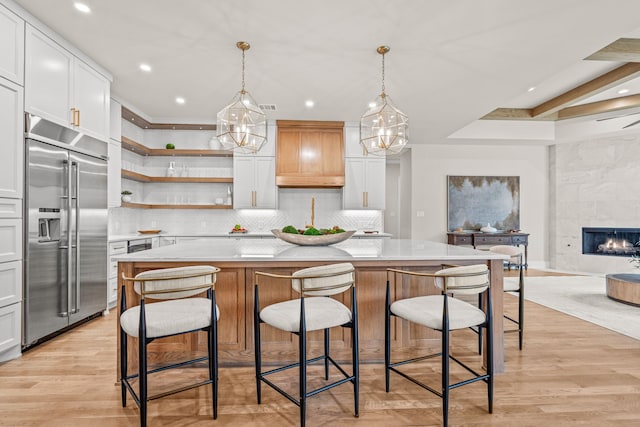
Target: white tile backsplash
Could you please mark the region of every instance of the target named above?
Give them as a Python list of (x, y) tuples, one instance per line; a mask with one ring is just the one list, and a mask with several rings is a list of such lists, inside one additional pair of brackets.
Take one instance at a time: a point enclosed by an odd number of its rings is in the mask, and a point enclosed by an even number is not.
[[(109, 222), (109, 234), (135, 233), (138, 229), (157, 228), (171, 234), (225, 233), (238, 223), (252, 231), (265, 231), (290, 225), (302, 228), (311, 221), (311, 197), (315, 198), (315, 226), (328, 228), (337, 225), (345, 229), (356, 230), (369, 229), (383, 231), (383, 212), (371, 210), (342, 210), (342, 189), (279, 189), (279, 210), (246, 209), (234, 210), (141, 209), (116, 208), (110, 209)], [(176, 192), (175, 184), (171, 184), (171, 190), (159, 191), (149, 190), (144, 196), (145, 202), (166, 203), (166, 199), (192, 200), (190, 203), (200, 203), (201, 192)], [(215, 196), (226, 198), (226, 189), (223, 195), (211, 194), (211, 199)], [(212, 203), (212, 200), (206, 200), (202, 203)], [(184, 184), (185, 186), (198, 184)]]

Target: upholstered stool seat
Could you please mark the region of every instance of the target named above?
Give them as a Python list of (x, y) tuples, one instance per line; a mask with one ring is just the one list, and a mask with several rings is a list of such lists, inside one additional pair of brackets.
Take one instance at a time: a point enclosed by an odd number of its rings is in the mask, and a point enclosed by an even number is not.
[[(147, 329), (146, 334), (147, 338), (154, 338), (172, 335), (187, 331), (201, 329), (211, 325), (211, 300), (204, 298), (189, 298), (145, 304), (145, 310)], [(140, 306), (135, 306), (125, 311), (122, 315), (120, 320), (122, 329), (130, 336), (137, 338), (139, 330)], [(217, 309), (215, 318), (219, 319), (219, 310)]]
[[(345, 324), (351, 321), (351, 310), (343, 304), (332, 298), (320, 297), (310, 297), (305, 299), (306, 328), (307, 332), (335, 327)], [(266, 307), (260, 313), (260, 317), (263, 322), (284, 331), (299, 333), (300, 329), (300, 299), (297, 299), (274, 304)]]
[[(394, 302), (390, 308), (392, 313), (397, 316), (412, 322), (437, 330), (442, 330), (442, 314), (445, 297), (441, 295), (434, 295), (432, 296), (426, 296), (410, 298)], [(467, 328), (483, 323), (486, 317), (483, 311), (471, 304), (454, 298), (448, 298), (449, 322), (449, 330), (455, 330)]]

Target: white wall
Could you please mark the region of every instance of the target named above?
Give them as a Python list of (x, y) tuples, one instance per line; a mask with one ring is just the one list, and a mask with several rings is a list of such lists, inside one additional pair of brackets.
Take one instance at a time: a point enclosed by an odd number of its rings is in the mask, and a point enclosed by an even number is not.
[(582, 246), (581, 239), (582, 227), (603, 227), (640, 228), (640, 134), (594, 139), (579, 142), (558, 144), (550, 152), (550, 170), (552, 178), (551, 199), (552, 206), (550, 254), (551, 267), (561, 270), (601, 273), (638, 272), (628, 262), (628, 257), (621, 257), (590, 255), (582, 255)]
[[(412, 147), (412, 189), (411, 238), (446, 242), (447, 222), (447, 175), (520, 176), (520, 226), (523, 232), (529, 233), (528, 261), (530, 266), (541, 268), (546, 266), (548, 255), (548, 188), (549, 184), (548, 169), (548, 148), (544, 146), (446, 145), (420, 145)], [(425, 216), (418, 216), (422, 211)]]

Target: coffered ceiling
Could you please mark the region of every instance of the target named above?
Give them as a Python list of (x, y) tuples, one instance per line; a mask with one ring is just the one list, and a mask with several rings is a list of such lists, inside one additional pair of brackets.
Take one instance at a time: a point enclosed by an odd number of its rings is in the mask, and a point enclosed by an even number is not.
[[(544, 121), (549, 125), (569, 120), (595, 120), (625, 112), (633, 113), (640, 96), (640, 85), (635, 83), (639, 71), (637, 41), (640, 37), (640, 2), (636, 0), (539, 0), (531, 2), (507, 0), (459, 0), (446, 2), (433, 0), (327, 0), (319, 2), (300, 0), (175, 1), (169, 0), (81, 0), (91, 8), (91, 14), (82, 14), (75, 9), (71, 0), (16, 0), (17, 3), (103, 66), (113, 74), (112, 95), (152, 122), (187, 122), (214, 123), (216, 114), (240, 88), (241, 54), (234, 44), (241, 39), (252, 44), (246, 55), (246, 87), (259, 104), (275, 104), (277, 110), (268, 112), (269, 119), (338, 120), (357, 121), (381, 89), (381, 58), (375, 49), (384, 43), (392, 48), (385, 58), (385, 90), (410, 118), (411, 144), (448, 143), (451, 135), (478, 122), (511, 123), (510, 127), (527, 121)], [(612, 93), (624, 79), (631, 89), (622, 100), (593, 104), (621, 96)], [(140, 62), (151, 65), (150, 74), (139, 69)], [(182, 106), (173, 101), (179, 96), (186, 100)], [(306, 100), (314, 100), (314, 108), (305, 107)]]

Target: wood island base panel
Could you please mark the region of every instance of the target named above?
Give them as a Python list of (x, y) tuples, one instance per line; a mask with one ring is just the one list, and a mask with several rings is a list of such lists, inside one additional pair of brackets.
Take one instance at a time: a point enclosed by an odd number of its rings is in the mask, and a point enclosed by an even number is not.
[[(493, 308), (494, 348), (494, 370), (504, 372), (503, 313), (503, 255), (435, 242), (394, 239), (352, 239), (334, 246), (312, 247), (295, 246), (276, 239), (222, 241), (214, 243), (190, 242), (124, 255), (117, 258), (119, 283), (118, 308), (121, 300), (122, 276), (132, 277), (143, 271), (189, 265), (213, 265), (222, 269), (217, 275), (216, 298), (220, 311), (218, 327), (219, 361), (222, 366), (249, 366), (254, 364), (253, 343), (253, 314), (254, 272), (261, 271), (282, 274), (290, 274), (299, 269), (317, 265), (350, 261), (356, 269), (356, 287), (359, 311), (360, 362), (382, 363), (384, 359), (384, 320), (387, 268), (434, 272), (447, 265), (487, 264), (490, 270), (491, 296)], [(206, 337), (203, 332), (155, 340), (148, 348), (149, 366), (169, 360), (200, 353), (206, 355)], [(394, 356), (410, 355), (416, 347), (438, 348), (441, 334), (394, 320), (391, 331)], [(262, 325), (263, 364), (287, 361), (295, 361), (297, 357), (297, 337)], [(265, 305), (298, 297), (289, 285), (263, 280), (260, 285), (261, 303)], [(350, 360), (350, 337), (348, 331), (333, 329), (330, 338), (331, 350), (336, 360)], [(408, 283), (391, 280), (391, 299), (410, 297)], [(322, 331), (317, 331), (309, 336), (309, 355), (313, 356), (322, 349)], [(137, 370), (137, 340), (130, 337), (128, 362), (131, 372)], [(139, 297), (130, 286), (125, 291), (128, 308), (138, 303)], [(422, 291), (432, 294), (439, 292), (432, 283), (418, 284)], [(419, 287), (413, 285), (411, 293)]]

